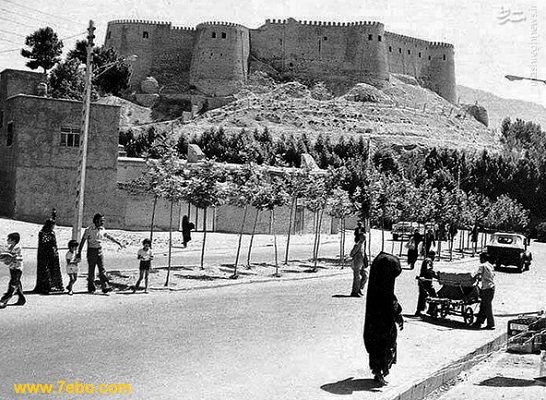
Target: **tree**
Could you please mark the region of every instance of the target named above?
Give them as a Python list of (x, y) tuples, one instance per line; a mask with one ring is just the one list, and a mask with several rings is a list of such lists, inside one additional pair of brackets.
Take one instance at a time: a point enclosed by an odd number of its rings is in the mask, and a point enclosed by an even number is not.
[(62, 41), (58, 39), (57, 33), (56, 34), (51, 27), (41, 28), (25, 38), (25, 45), (31, 49), (21, 49), (21, 55), (31, 60), (26, 63), (26, 66), (33, 70), (40, 68), (44, 69), (44, 74), (61, 60), (60, 55), (61, 57), (63, 45)]
[[(218, 164), (211, 160), (207, 159), (196, 168), (192, 169), (189, 176), (185, 179), (182, 197), (187, 201), (196, 207), (203, 209), (203, 217), (206, 222), (207, 209), (216, 207), (222, 205), (225, 201), (229, 193), (228, 186), (226, 180), (226, 172), (225, 167)], [(205, 224), (200, 265), (204, 270), (204, 257), (206, 244), (207, 228)]]
[(52, 70), (48, 78), (50, 90), (50, 94), (53, 98), (68, 99), (81, 101), (84, 95), (85, 83), (85, 79), (83, 71), (81, 69), (81, 64), (79, 60), (71, 59), (57, 64)]
[(350, 215), (354, 214), (355, 209), (347, 191), (337, 188), (333, 192), (331, 197), (327, 201), (327, 213), (331, 216), (340, 219), (340, 263), (343, 269), (345, 257), (344, 251), (345, 247), (345, 218)]
[[(92, 48), (91, 59), (94, 74), (92, 82), (98, 92), (110, 93), (116, 96), (120, 95), (121, 91), (129, 87), (129, 83), (132, 72), (132, 67), (124, 58), (120, 56), (114, 48), (96, 47)], [(67, 60), (79, 60), (82, 64), (86, 64), (87, 60), (87, 40), (81, 40), (76, 42), (74, 49), (70, 50), (67, 55)]]
[(255, 192), (258, 185), (258, 172), (256, 172), (256, 168), (248, 164), (237, 170), (230, 176), (231, 180), (231, 185), (229, 199), (229, 203), (238, 207), (244, 208), (243, 216), (239, 233), (238, 247), (234, 264), (234, 271), (232, 278), (237, 278), (238, 276), (237, 269), (245, 223), (247, 218), (248, 210), (253, 198), (253, 193)]

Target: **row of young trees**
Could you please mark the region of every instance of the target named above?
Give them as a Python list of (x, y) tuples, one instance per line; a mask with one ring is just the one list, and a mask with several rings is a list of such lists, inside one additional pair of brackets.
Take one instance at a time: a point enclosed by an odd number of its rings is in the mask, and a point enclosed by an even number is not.
[[(493, 201), (482, 195), (470, 194), (461, 189), (452, 190), (435, 188), (432, 180), (427, 180), (418, 186), (408, 179), (401, 179), (389, 171), (381, 171), (373, 166), (360, 168), (362, 177), (354, 191), (350, 189), (347, 167), (333, 168), (320, 172), (303, 169), (275, 169), (248, 163), (238, 167), (208, 160), (195, 165), (189, 164), (179, 158), (175, 144), (165, 139), (161, 145), (156, 144), (161, 157), (148, 160), (148, 169), (139, 180), (132, 183), (135, 190), (144, 191), (153, 195), (155, 199), (164, 198), (174, 204), (184, 201), (204, 210), (228, 204), (244, 209), (239, 235), (239, 243), (234, 259), (234, 272), (233, 277), (237, 277), (243, 229), (254, 210), (253, 226), (248, 252), (247, 265), (251, 264), (252, 246), (259, 214), (269, 212), (272, 221), (275, 256), (274, 265), (279, 268), (279, 253), (275, 228), (275, 212), (280, 207), (290, 207), (290, 217), (285, 230), (288, 234), (284, 262), (288, 263), (291, 231), (294, 221), (296, 203), (301, 203), (315, 214), (315, 239), (311, 257), (314, 261), (313, 268), (317, 268), (322, 223), (325, 214), (341, 220), (340, 260), (344, 259), (345, 238), (344, 219), (351, 215), (357, 215), (362, 218), (369, 217), (373, 225), (384, 227), (386, 222), (400, 219), (443, 222), (460, 226), (471, 226), (478, 220), (488, 228), (521, 230), (528, 221), (528, 213), (519, 203), (504, 195)], [(201, 254), (201, 268), (204, 264), (207, 232), (205, 230)], [(170, 274), (170, 258), (166, 286)], [(172, 228), (172, 211), (171, 207), (171, 232)]]
[[(424, 149), (403, 153), (396, 153), (390, 148), (369, 149), (368, 144), (362, 136), (341, 137), (335, 142), (327, 136), (319, 134), (313, 143), (305, 134), (298, 136), (281, 134), (276, 140), (268, 129), (250, 131), (245, 129), (228, 135), (222, 128), (212, 128), (192, 137), (181, 134), (175, 146), (181, 157), (185, 156), (189, 142), (200, 146), (206, 156), (217, 161), (241, 164), (252, 162), (261, 165), (287, 166), (300, 167), (301, 153), (311, 154), (321, 168), (342, 168), (346, 170), (344, 177), (345, 188), (352, 196), (362, 179), (366, 179), (363, 175), (363, 165), (369, 165), (383, 173), (391, 175), (393, 180), (419, 187), (425, 183), (434, 189), (452, 191), (460, 189), (464, 192), (478, 194), (485, 198), (494, 199), (505, 196), (516, 200), (529, 210), (532, 221), (546, 220), (546, 210), (542, 205), (542, 199), (546, 197), (546, 170), (545, 143), (536, 141), (546, 136), (538, 134), (541, 128), (534, 124), (517, 121), (513, 124), (507, 119), (503, 125), (504, 150), (494, 152), (484, 150), (472, 153), (454, 149), (440, 148)], [(120, 143), (125, 145), (129, 156), (160, 157), (152, 143), (167, 136), (151, 127), (143, 134), (136, 136), (129, 130), (120, 137)], [(532, 144), (528, 143), (529, 138), (533, 138)]]

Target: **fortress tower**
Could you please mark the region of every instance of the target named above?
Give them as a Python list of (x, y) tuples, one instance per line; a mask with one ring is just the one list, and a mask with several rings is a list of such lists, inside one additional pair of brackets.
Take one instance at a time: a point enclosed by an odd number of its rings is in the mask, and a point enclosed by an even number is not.
[(170, 23), (128, 20), (114, 21), (108, 23), (105, 46), (115, 48), (123, 57), (135, 54), (139, 57), (133, 65), (134, 72), (131, 81), (132, 90), (139, 91), (141, 81), (150, 75), (156, 78), (164, 93), (185, 94), (198, 92), (205, 97), (227, 98), (236, 92), (247, 79), (249, 70), (265, 69), (285, 78), (301, 80), (306, 83), (323, 82), (337, 93), (343, 92), (356, 83), (363, 82), (380, 87), (388, 84), (391, 73), (410, 75), (419, 80), (422, 84), (451, 102), (456, 102), (454, 52), (453, 45), (422, 40), (385, 31), (383, 23), (366, 21), (345, 23), (317, 21), (298, 21), (291, 18), (285, 20), (266, 20), (265, 24), (255, 29), (249, 29), (241, 25), (224, 22), (210, 22), (199, 24), (195, 29), (172, 27)]
[(193, 53), (190, 74), (190, 84), (203, 93), (214, 96), (224, 96), (232, 94), (240, 87), (241, 83), (246, 81), (248, 76), (249, 38), (249, 30), (241, 25), (229, 23), (217, 23), (210, 22), (197, 25), (197, 35)]

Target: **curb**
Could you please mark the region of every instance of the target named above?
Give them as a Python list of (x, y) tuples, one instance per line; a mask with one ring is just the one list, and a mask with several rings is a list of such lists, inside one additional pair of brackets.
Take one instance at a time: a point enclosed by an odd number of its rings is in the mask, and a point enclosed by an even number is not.
[(331, 277), (341, 275), (345, 273), (340, 270), (338, 271), (333, 271), (329, 273), (325, 273), (318, 275), (283, 277), (273, 277), (261, 279), (233, 280), (229, 283), (220, 283), (191, 287), (182, 287), (178, 288), (168, 287), (149, 287), (149, 290), (158, 291), (170, 291), (174, 292), (198, 290), (203, 289), (212, 289), (224, 287), (236, 286), (249, 284), (273, 282), (279, 282), (301, 280), (315, 279)]
[(421, 400), (442, 386), (448, 384), (456, 379), (459, 374), (472, 368), (476, 365), (483, 361), (493, 353), (506, 345), (507, 341), (507, 333), (503, 333), (472, 352), (461, 358), (452, 362), (446, 366), (433, 373), (419, 382), (411, 384), (411, 386), (404, 388), (397, 394), (394, 393), (390, 396), (385, 397), (385, 400)]

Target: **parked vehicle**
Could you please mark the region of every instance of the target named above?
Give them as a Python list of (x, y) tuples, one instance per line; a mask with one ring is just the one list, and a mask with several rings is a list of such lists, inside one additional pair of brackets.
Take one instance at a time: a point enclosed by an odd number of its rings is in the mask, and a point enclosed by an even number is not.
[(392, 227), (392, 238), (394, 241), (401, 240), (407, 240), (414, 233), (415, 229), (418, 229), (420, 234), (424, 236), (425, 230), (425, 225), (415, 222), (405, 221), (401, 221), (396, 223)]
[(495, 265), (495, 270), (503, 266), (515, 266), (519, 272), (522, 272), (529, 269), (532, 259), (532, 254), (527, 250), (528, 244), (528, 240), (524, 235), (515, 233), (495, 232), (497, 233), (492, 234), (487, 246), (487, 251), (491, 258), (492, 263)]

